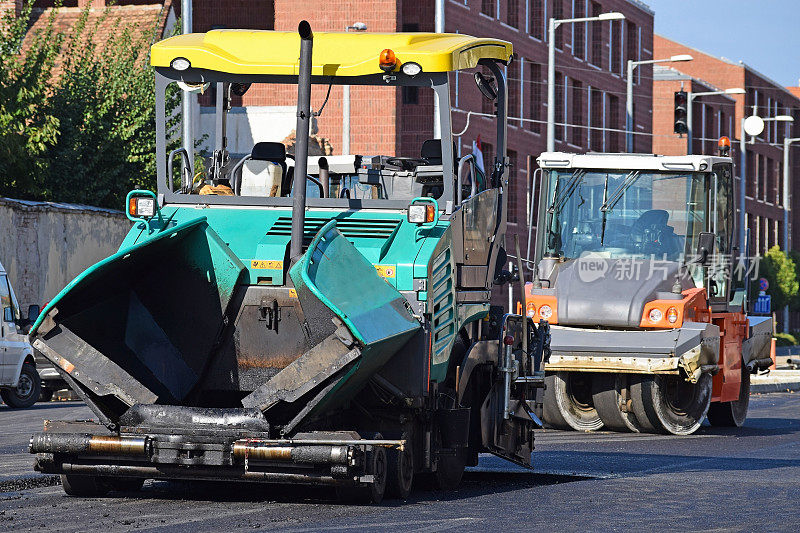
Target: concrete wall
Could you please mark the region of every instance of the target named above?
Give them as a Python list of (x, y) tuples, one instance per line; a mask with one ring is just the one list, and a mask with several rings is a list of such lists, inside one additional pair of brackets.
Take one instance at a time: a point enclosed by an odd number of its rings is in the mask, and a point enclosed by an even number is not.
[(23, 201), (0, 198), (0, 260), (6, 269), (24, 314), (29, 304), (44, 304), (55, 296), (62, 288), (87, 267), (114, 253), (131, 227), (131, 222), (120, 212), (86, 206)]

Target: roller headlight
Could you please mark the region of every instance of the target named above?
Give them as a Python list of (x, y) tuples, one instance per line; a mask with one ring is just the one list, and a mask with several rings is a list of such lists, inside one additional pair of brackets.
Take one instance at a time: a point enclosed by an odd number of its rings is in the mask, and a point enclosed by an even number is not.
[(539, 315), (542, 319), (546, 320), (549, 320), (552, 316), (552, 308), (548, 305), (542, 305), (539, 309)]
[(663, 317), (663, 315), (662, 311), (656, 308), (650, 310), (650, 312), (648, 317), (651, 323), (657, 323), (661, 321)]

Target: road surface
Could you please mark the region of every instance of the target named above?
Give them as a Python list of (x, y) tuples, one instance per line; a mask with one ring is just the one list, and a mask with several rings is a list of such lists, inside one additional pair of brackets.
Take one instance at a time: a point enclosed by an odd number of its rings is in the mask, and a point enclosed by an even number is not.
[(26, 411), (12, 411), (0, 405), (0, 528), (4, 531), (138, 531), (161, 530), (197, 532), (225, 530), (347, 531), (370, 530), (407, 531), (630, 530), (751, 530), (800, 531), (800, 394), (777, 393), (753, 396), (747, 426), (739, 430), (704, 427), (694, 436), (682, 437), (612, 433), (583, 433), (543, 430), (536, 435), (535, 472), (527, 471), (490, 456), (482, 456), (480, 466), (467, 472), (459, 490), (447, 494), (427, 488), (416, 489), (408, 502), (388, 500), (380, 506), (354, 506), (337, 503), (331, 492), (321, 489), (221, 484), (148, 482), (141, 492), (96, 499), (81, 499), (64, 496), (56, 478), (30, 477), (32, 458), (25, 451), (30, 434), (40, 429), (43, 418), (62, 419), (91, 418), (89, 410), (80, 403), (44, 403)]

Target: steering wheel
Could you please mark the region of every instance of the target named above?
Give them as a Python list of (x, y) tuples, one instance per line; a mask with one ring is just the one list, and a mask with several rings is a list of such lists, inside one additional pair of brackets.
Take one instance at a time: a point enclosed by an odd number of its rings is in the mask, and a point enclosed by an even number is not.
[(421, 158), (403, 157), (390, 157), (385, 161), (389, 164), (400, 167), (404, 170), (411, 171), (415, 170), (417, 166), (422, 166), (430, 164), (426, 159)]

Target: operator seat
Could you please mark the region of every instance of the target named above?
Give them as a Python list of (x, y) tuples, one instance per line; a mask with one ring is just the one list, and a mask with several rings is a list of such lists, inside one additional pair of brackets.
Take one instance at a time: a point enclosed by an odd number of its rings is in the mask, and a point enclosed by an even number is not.
[(242, 164), (239, 195), (246, 196), (281, 197), (284, 178), (287, 174), (286, 153), (285, 145), (278, 142), (259, 142), (254, 145), (249, 158)]
[[(442, 165), (442, 145), (440, 139), (430, 139), (423, 142), (421, 149), (421, 158), (427, 160), (429, 165)], [(456, 158), (456, 145), (454, 141), (453, 146), (453, 157)]]

